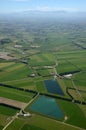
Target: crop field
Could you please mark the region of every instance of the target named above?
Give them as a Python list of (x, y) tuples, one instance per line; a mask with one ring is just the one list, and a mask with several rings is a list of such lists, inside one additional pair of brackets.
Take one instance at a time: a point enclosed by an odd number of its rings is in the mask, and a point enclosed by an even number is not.
[(13, 108), (12, 108), (8, 106), (0, 105), (0, 130), (11, 120), (12, 116), (13, 116), (20, 110)]
[[(34, 130), (34, 128), (38, 128), (36, 129), (39, 130), (37, 129), (42, 130), (48, 129), (46, 130), (50, 129), (49, 130), (55, 129), (54, 130), (60, 129), (61, 130), (65, 130), (63, 129), (70, 130), (68, 129), (73, 130), (80, 130), (78, 128), (67, 125), (63, 123), (61, 123), (57, 121), (57, 122), (52, 119), (51, 119), (38, 115), (34, 114), (36, 115), (30, 118), (25, 120), (26, 119), (18, 119), (14, 120), (14, 122), (10, 124), (12, 125), (8, 125), (10, 126), (5, 130), (13, 130), (17, 129), (15, 130), (19, 129), (23, 128), (22, 129), (26, 126), (27, 126), (28, 123), (29, 127), (33, 126), (32, 127), (32, 129), (30, 130)], [(27, 130), (26, 128), (25, 130)]]
[[(57, 101), (59, 104), (62, 110), (64, 110), (65, 115), (69, 118), (66, 120), (67, 123), (81, 127), (85, 129), (86, 129), (86, 123), (85, 125), (86, 120), (86, 116), (85, 116), (83, 111), (82, 113), (82, 110), (75, 104), (71, 102), (65, 102), (61, 100), (57, 100)], [(76, 117), (75, 115), (76, 112)]]
[(75, 83), (80, 89), (80, 85), (82, 88), (82, 86), (85, 87), (86, 85), (86, 79), (85, 81), (86, 75), (86, 71), (84, 72), (82, 72), (74, 75), (73, 78), (75, 82)]
[(61, 60), (63, 61), (58, 61), (58, 66), (56, 68), (58, 73), (62, 75), (62, 74), (66, 75), (65, 74), (73, 73), (74, 71), (78, 71), (80, 70), (71, 63), (67, 61)]
[[(6, 21), (0, 19), (0, 85), (0, 103), (6, 105), (0, 105), (0, 130), (8, 124), (6, 130), (65, 130), (77, 130), (86, 129), (86, 44), (86, 22), (81, 22), (81, 19), (77, 21), (78, 20), (70, 21), (72, 20), (66, 21), (60, 21), (56, 19), (58, 18), (52, 19), (46, 19), (48, 20), (42, 19), (38, 20), (34, 19), (24, 20), (22, 18), (15, 20), (16, 19), (10, 20), (4, 20)], [(4, 56), (12, 57), (8, 59)], [(19, 108), (19, 110), (13, 108)]]
[(1, 67), (0, 80), (1, 82), (5, 81), (9, 81), (14, 80), (26, 78), (32, 73), (32, 70), (28, 68), (29, 67), (24, 64), (20, 63), (13, 63), (15, 64), (11, 63), (13, 64), (9, 63), (11, 64), (7, 64), (7, 66), (3, 67), (4, 66)]
[(53, 55), (47, 54), (38, 54), (34, 56), (31, 56), (31, 58), (29, 62), (29, 65), (32, 66), (50, 66), (55, 65), (55, 60), (53, 59), (55, 59)]
[(50, 74), (50, 76), (54, 73), (53, 69), (38, 69), (37, 72), (39, 76), (49, 76)]
[(14, 114), (16, 113), (20, 110), (12, 108), (8, 106), (0, 105), (0, 114), (10, 116), (16, 115)]
[(16, 100), (23, 102), (29, 102), (33, 96), (35, 94), (27, 92), (18, 90), (16, 89), (6, 87), (0, 86), (0, 96), (3, 97), (11, 99)]

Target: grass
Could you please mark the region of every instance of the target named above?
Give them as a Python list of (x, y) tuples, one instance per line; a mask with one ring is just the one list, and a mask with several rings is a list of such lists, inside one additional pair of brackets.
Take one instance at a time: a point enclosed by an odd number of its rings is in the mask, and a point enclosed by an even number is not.
[(27, 92), (14, 89), (0, 86), (0, 96), (3, 97), (11, 99), (16, 100), (23, 102), (29, 102), (33, 96), (35, 94)]
[(18, 110), (10, 107), (8, 106), (0, 105), (0, 114), (7, 115), (8, 116), (12, 116), (16, 114), (17, 111), (18, 113)]
[(21, 130), (45, 130), (41, 128), (39, 127), (35, 127), (37, 126), (25, 124)]
[(0, 125), (4, 127), (12, 118), (12, 116), (11, 116), (0, 114)]
[(77, 127), (85, 128), (86, 130), (86, 125), (85, 121), (86, 123), (86, 118), (82, 110), (75, 104), (71, 102), (61, 101), (63, 100), (57, 100), (57, 101), (64, 112), (65, 114), (68, 118), (68, 120), (66, 122), (72, 125), (79, 126)]
[(60, 122), (56, 121), (52, 119), (47, 118), (39, 115), (36, 115), (30, 118), (25, 120), (26, 119), (15, 119), (13, 123), (10, 124), (6, 130), (18, 130), (23, 128), (25, 124), (31, 125), (37, 128), (38, 126), (38, 129), (40, 125), (40, 129), (49, 130), (58, 130), (58, 129), (62, 130), (66, 129), (67, 130), (71, 129), (69, 130), (80, 130), (78, 128), (70, 126)]
[(32, 90), (37, 90), (36, 87), (34, 80), (30, 79), (26, 80), (28, 79), (21, 80), (23, 79), (21, 79), (19, 80), (15, 82), (16, 81), (6, 82), (10, 84), (8, 85), (12, 85), (20, 88), (24, 88)]
[(0, 125), (0, 130), (4, 129), (2, 128), (4, 127)]
[(67, 61), (61, 60), (63, 61), (59, 61), (58, 64), (57, 68), (56, 66), (57, 73), (61, 74), (65, 74), (74, 72), (75, 71), (79, 71), (79, 69), (69, 62)]
[(37, 83), (36, 81), (36, 86), (38, 91), (41, 92), (47, 92), (46, 88), (43, 81), (38, 81)]
[(55, 62), (53, 58), (53, 56), (49, 58), (49, 53), (48, 55), (46, 54), (47, 55), (43, 54), (39, 54), (37, 55), (31, 56), (31, 58), (29, 62), (29, 65), (32, 66), (51, 66), (55, 64)]
[(79, 86), (84, 86), (85, 88), (86, 84), (86, 80), (85, 82), (86, 76), (86, 72), (80, 72), (82, 73), (78, 73), (73, 76), (73, 78), (75, 82), (76, 85)]
[(7, 65), (7, 67), (3, 69), (3, 71), (0, 75), (0, 80), (1, 82), (6, 81), (16, 80), (19, 79), (28, 78), (29, 75), (33, 72), (32, 69), (29, 69), (28, 66), (24, 65), (26, 64), (18, 63), (20, 64), (16, 63), (18, 64), (15, 63), (15, 64), (8, 67)]

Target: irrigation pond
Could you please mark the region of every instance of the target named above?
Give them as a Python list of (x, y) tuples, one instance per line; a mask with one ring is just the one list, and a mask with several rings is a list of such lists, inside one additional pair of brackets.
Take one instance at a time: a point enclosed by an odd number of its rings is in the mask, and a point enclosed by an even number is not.
[(64, 118), (64, 115), (58, 104), (54, 98), (52, 98), (45, 96), (41, 95), (43, 96), (41, 96), (31, 105), (29, 109), (32, 111), (42, 114), (46, 116), (48, 116), (52, 118), (59, 119), (60, 120)]
[(49, 93), (58, 94), (62, 96), (64, 95), (64, 94), (58, 82), (56, 81), (58, 80), (45, 80), (44, 83), (46, 88)]

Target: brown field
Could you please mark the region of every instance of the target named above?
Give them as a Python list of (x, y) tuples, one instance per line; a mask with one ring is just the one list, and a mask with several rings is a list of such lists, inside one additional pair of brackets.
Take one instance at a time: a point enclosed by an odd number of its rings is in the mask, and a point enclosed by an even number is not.
[(3, 104), (11, 106), (22, 109), (25, 108), (26, 104), (26, 103), (21, 102), (14, 100), (9, 99), (1, 97), (0, 98), (0, 103), (4, 103)]

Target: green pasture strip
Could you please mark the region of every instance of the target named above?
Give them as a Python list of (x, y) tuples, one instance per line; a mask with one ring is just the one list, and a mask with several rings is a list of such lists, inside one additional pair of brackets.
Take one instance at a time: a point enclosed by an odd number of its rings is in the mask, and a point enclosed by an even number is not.
[(84, 81), (74, 80), (75, 85), (82, 89), (82, 87), (86, 87), (86, 81)]
[(13, 71), (16, 70), (23, 68), (25, 65), (22, 63), (16, 63), (12, 66), (9, 66), (11, 67), (4, 69), (8, 72), (12, 71), (11, 72)]
[(54, 53), (55, 57), (57, 57), (57, 59), (74, 59), (81, 58), (85, 57), (86, 53), (86, 51), (74, 51), (68, 52), (70, 51), (66, 52), (68, 51), (64, 52), (59, 52), (55, 53), (57, 52)]
[(0, 86), (0, 96), (3, 97), (11, 99), (20, 101), (25, 102), (31, 101), (30, 100), (33, 96), (35, 94), (27, 92), (14, 89)]
[(80, 87), (84, 86), (85, 88), (86, 84), (86, 70), (85, 72), (81, 72), (73, 75), (74, 82), (76, 85), (77, 86), (82, 86)]
[(4, 129), (2, 128), (4, 127), (0, 125), (0, 130)]
[(8, 130), (18, 130), (22, 128), (25, 123), (25, 121), (20, 119), (16, 119), (5, 129)]
[[(0, 124), (1, 126), (5, 126), (12, 118), (13, 117), (8, 115), (2, 114), (0, 114)], [(7, 110), (6, 109), (6, 111), (7, 111)]]
[(41, 70), (37, 70), (38, 75), (42, 76), (46, 76), (51, 74), (50, 73), (48, 69), (43, 70), (45, 69), (39, 69)]
[(49, 53), (47, 53), (43, 54), (44, 58), (45, 56), (47, 60), (51, 61), (55, 61), (55, 59), (54, 55)]
[(34, 66), (50, 66), (55, 65), (55, 62), (53, 61), (45, 61), (39, 62), (34, 60), (30, 60), (29, 65), (33, 67)]
[(40, 62), (44, 61), (43, 60), (38, 53), (37, 55), (35, 55), (30, 57), (31, 59), (32, 60)]
[(36, 54), (38, 55), (31, 56), (31, 58), (29, 62), (30, 65), (33, 66), (39, 66), (50, 65), (54, 65), (55, 64), (55, 60), (52, 58), (55, 56), (51, 55), (49, 56), (51, 57), (47, 56), (49, 54), (44, 55), (46, 54)]
[(4, 68), (13, 64), (15, 63), (13, 62), (5, 62), (3, 63), (4, 62), (0, 63), (0, 69)]
[(12, 116), (16, 114), (19, 110), (17, 109), (12, 108), (8, 106), (0, 105), (0, 114), (7, 115), (8, 116)]
[(83, 58), (78, 57), (77, 59), (73, 59), (69, 60), (72, 64), (76, 66), (80, 69), (84, 71), (86, 71), (86, 57), (81, 57)]
[(45, 92), (46, 94), (47, 91), (43, 81), (40, 81), (36, 82), (36, 87), (39, 92)]
[(83, 112), (85, 117), (86, 117), (86, 105), (78, 104), (77, 104), (79, 107)]
[(35, 82), (32, 80), (33, 81), (29, 80), (20, 80), (18, 81), (14, 82), (16, 81), (9, 82), (9, 85), (11, 85), (21, 88), (32, 90), (37, 90), (36, 87)]
[(66, 87), (74, 88), (72, 83), (71, 79), (63, 79), (64, 82)]
[[(83, 101), (82, 100), (82, 99), (78, 92), (75, 90), (73, 90), (69, 89), (69, 92), (74, 99), (75, 100)], [(81, 92), (79, 93), (82, 95)], [(82, 97), (83, 97), (84, 96), (82, 96)]]
[(18, 63), (14, 63), (8, 66), (3, 67), (2, 70), (5, 71), (10, 71), (14, 69), (19, 67), (21, 65)]
[(22, 67), (16, 70), (14, 70), (11, 72), (4, 73), (0, 76), (0, 80), (1, 82), (6, 81), (17, 80), (18, 79), (27, 78), (30, 73), (31, 73), (31, 69), (30, 69), (25, 66), (23, 67)]
[(14, 85), (12, 86), (21, 87), (19, 88), (23, 87), (28, 86), (29, 89), (29, 86), (34, 86), (35, 85), (33, 80), (29, 80), (28, 78), (28, 80), (24, 79), (25, 80), (21, 79), (19, 80), (15, 82), (16, 81), (6, 82), (10, 85)]
[(73, 74), (73, 79), (76, 80), (84, 82), (86, 82), (86, 70), (85, 72), (81, 72), (74, 75)]
[[(60, 122), (56, 121), (52, 119), (51, 119), (38, 115), (34, 114), (36, 115), (30, 118), (25, 119), (27, 120), (21, 119), (15, 119), (14, 122), (13, 122), (5, 129), (8, 130), (18, 130), (23, 128), (25, 124), (31, 125), (35, 127), (40, 127), (40, 129), (47, 130), (65, 130), (63, 129), (70, 130), (80, 130), (78, 128), (70, 126)], [(33, 128), (32, 130), (34, 130)]]
[[(86, 101), (86, 90), (84, 92), (81, 92), (79, 91), (79, 93), (78, 94), (76, 90), (69, 90), (70, 94), (74, 97), (75, 100), (83, 101), (84, 98), (84, 101)], [(80, 93), (80, 95), (79, 94)], [(80, 96), (81, 95), (81, 96)]]
[(57, 68), (56, 66), (57, 73), (60, 73), (58, 74), (62, 73), (66, 74), (64, 73), (70, 73), (74, 71), (78, 71), (79, 69), (70, 63), (66, 61), (62, 61), (60, 64), (59, 62)]
[(57, 81), (59, 84), (61, 88), (64, 93), (65, 96), (69, 97), (66, 92), (66, 86), (67, 88), (66, 84), (65, 84), (63, 79), (59, 79), (58, 77)]
[(57, 100), (57, 101), (59, 104), (61, 108), (64, 112), (65, 114), (68, 118), (66, 122), (73, 125), (83, 128), (85, 128), (86, 130), (86, 125), (85, 121), (86, 123), (86, 118), (84, 114), (80, 108), (75, 104), (71, 102), (67, 102), (62, 100)]
[(45, 130), (39, 127), (37, 127), (33, 125), (25, 124), (21, 130), (29, 130), (27, 129), (32, 130)]

